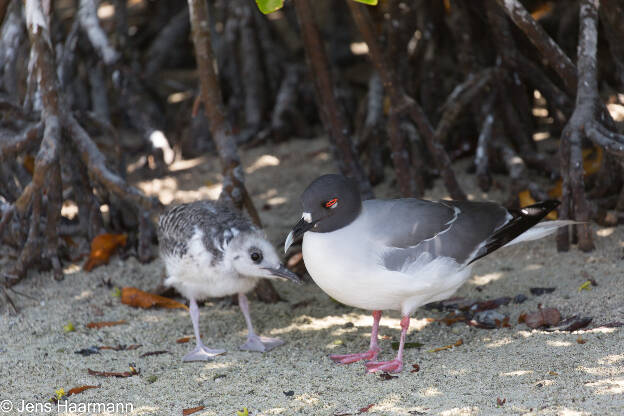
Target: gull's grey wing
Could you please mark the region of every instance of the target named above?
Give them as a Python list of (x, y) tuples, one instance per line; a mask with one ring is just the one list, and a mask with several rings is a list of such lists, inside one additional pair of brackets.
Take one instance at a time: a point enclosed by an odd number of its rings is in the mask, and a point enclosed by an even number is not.
[(411, 198), (392, 200), (368, 200), (363, 202), (364, 214), (370, 218), (371, 228), (370, 232), (374, 239), (389, 247), (400, 248), (406, 248), (414, 246), (424, 240), (429, 239), (448, 228), (449, 224), (455, 219), (456, 210), (452, 206), (442, 203)]
[(381, 240), (387, 249), (382, 258), (384, 266), (391, 270), (400, 270), (412, 263), (424, 253), (433, 257), (449, 257), (462, 264), (469, 260), (496, 230), (508, 222), (512, 217), (505, 208), (495, 203), (487, 202), (457, 201), (446, 201), (434, 202), (415, 199), (403, 199), (395, 201), (379, 201), (388, 203), (395, 202), (396, 206), (373, 210), (383, 214), (377, 218)]

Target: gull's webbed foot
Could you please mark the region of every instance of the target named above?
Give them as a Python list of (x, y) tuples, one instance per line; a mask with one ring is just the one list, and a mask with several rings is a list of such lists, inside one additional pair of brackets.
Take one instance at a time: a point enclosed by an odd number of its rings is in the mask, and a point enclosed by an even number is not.
[(339, 355), (330, 355), (329, 358), (338, 364), (348, 364), (356, 362), (362, 360), (372, 360), (376, 359), (379, 352), (379, 348), (371, 349), (366, 352), (360, 353), (347, 354)]
[(203, 345), (198, 345), (193, 350), (188, 353), (183, 357), (183, 361), (187, 362), (194, 361), (212, 361), (218, 355), (224, 354), (227, 350), (219, 349), (211, 349)]
[(365, 364), (367, 373), (379, 371), (391, 373), (401, 373), (403, 366), (402, 360), (395, 359), (390, 361), (370, 361)]
[(246, 342), (240, 346), (240, 349), (247, 351), (266, 352), (271, 350), (274, 348), (284, 344), (284, 341), (278, 338), (273, 338), (255, 335), (248, 337)]

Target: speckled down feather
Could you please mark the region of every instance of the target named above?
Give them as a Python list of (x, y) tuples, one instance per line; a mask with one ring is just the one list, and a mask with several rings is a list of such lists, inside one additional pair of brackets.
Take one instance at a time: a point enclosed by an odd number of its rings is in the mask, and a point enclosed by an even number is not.
[(254, 231), (258, 229), (245, 217), (228, 202), (199, 201), (175, 206), (167, 210), (160, 218), (158, 226), (158, 236), (161, 255), (183, 257), (188, 249), (188, 244), (198, 227), (203, 233), (202, 241), (206, 249), (213, 257), (213, 262), (219, 262), (223, 256), (222, 247), (228, 244), (235, 235), (241, 232)]

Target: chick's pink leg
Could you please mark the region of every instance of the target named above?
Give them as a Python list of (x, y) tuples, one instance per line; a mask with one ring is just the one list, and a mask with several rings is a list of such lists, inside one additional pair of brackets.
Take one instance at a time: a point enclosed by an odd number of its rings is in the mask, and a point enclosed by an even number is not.
[(371, 335), (370, 346), (368, 351), (360, 353), (337, 355), (329, 355), (330, 359), (339, 364), (348, 364), (363, 360), (371, 360), (376, 359), (380, 350), (378, 346), (378, 329), (382, 311), (373, 311), (372, 315), (374, 319)]
[(225, 353), (226, 351), (222, 349), (211, 349), (205, 346), (201, 340), (199, 329), (199, 310), (195, 299), (190, 299), (190, 306), (189, 311), (193, 325), (194, 333), (196, 340), (196, 347), (190, 352), (183, 357), (183, 361), (208, 361), (213, 360), (215, 356)]
[(401, 326), (402, 330), (401, 335), (399, 348), (397, 356), (394, 360), (388, 361), (370, 361), (365, 364), (367, 372), (373, 372), (378, 371), (394, 373), (398, 373), (402, 371), (403, 365), (403, 352), (407, 330), (408, 330), (410, 320), (409, 316), (404, 316), (401, 320)]

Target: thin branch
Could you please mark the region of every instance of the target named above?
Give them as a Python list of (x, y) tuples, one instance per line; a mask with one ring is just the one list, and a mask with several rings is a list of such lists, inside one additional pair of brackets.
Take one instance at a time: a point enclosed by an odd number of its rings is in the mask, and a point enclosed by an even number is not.
[(347, 0), (348, 5), (357, 27), (369, 49), (369, 56), (382, 80), (384, 88), (391, 100), (392, 111), (398, 114), (406, 112), (418, 127), (433, 158), (448, 191), (452, 198), (460, 200), (466, 199), (466, 196), (456, 180), (448, 155), (440, 142), (435, 140), (434, 131), (422, 109), (415, 100), (405, 94), (400, 88), (396, 73), (388, 66), (383, 53), (372, 28), (372, 24), (366, 6)]
[(533, 18), (520, 2), (519, 0), (496, 0), (499, 5), (505, 12), (524, 33), (541, 54), (542, 58), (546, 60), (549, 65), (561, 78), (568, 92), (573, 94), (576, 90), (577, 84), (577, 75), (575, 66), (570, 59), (559, 46)]
[(226, 196), (240, 209), (245, 206), (255, 224), (260, 224), (260, 218), (250, 199), (244, 184), (244, 174), (234, 141), (231, 135), (224, 115), (221, 91), (213, 65), (214, 55), (212, 51), (208, 9), (205, 0), (188, 0), (195, 53), (200, 81), (201, 96), (210, 124), (210, 129), (219, 154), (222, 166), (224, 179), (222, 197)]
[(371, 198), (373, 194), (371, 186), (362, 169), (349, 136), (349, 129), (342, 110), (338, 104), (334, 92), (334, 86), (329, 68), (329, 62), (321, 36), (314, 19), (314, 14), (309, 0), (295, 0), (295, 7), (296, 13), (301, 29), (301, 34), (308, 63), (315, 86), (318, 109), (324, 126), (329, 135), (335, 159), (342, 173), (355, 179), (358, 183), (362, 194), (364, 198)]
[(0, 131), (0, 162), (1, 162), (23, 152), (27, 149), (34, 148), (42, 138), (43, 128), (43, 123), (39, 122), (38, 123), (32, 124), (17, 134), (13, 134), (9, 135), (6, 131)]
[[(567, 219), (572, 212), (576, 220), (587, 222), (590, 218), (590, 207), (585, 195), (582, 150), (582, 138), (586, 135), (585, 126), (594, 120), (599, 101), (596, 62), (598, 34), (598, 0), (582, 0), (580, 10), (580, 25), (578, 49), (578, 85), (575, 111), (563, 131), (560, 149), (563, 181), (562, 186), (563, 205), (562, 217)], [(594, 247), (591, 231), (588, 223), (577, 225), (579, 248), (584, 251), (591, 251)], [(566, 251), (568, 242), (564, 240), (565, 231), (559, 233), (558, 248)]]
[(81, 26), (86, 33), (91, 43), (100, 56), (103, 60), (105, 64), (109, 66), (113, 64), (118, 60), (119, 56), (118, 52), (109, 44), (107, 37), (100, 25), (97, 13), (97, 9), (95, 0), (80, 0), (78, 15)]

